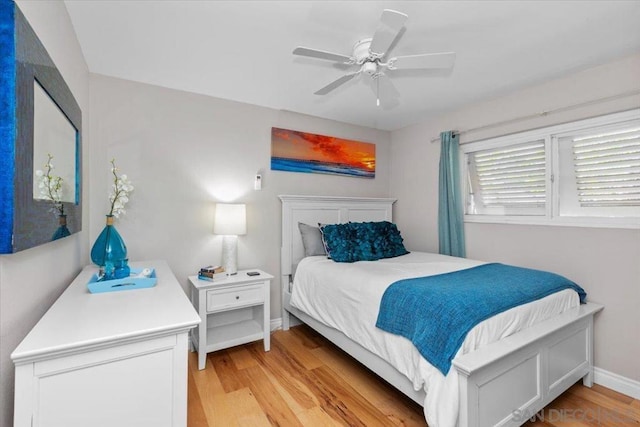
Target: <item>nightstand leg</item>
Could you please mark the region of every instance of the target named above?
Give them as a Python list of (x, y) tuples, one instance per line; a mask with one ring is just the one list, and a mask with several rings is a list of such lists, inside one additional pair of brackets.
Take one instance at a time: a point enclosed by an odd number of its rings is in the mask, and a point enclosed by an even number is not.
[[(197, 349), (194, 340), (198, 331), (199, 330), (197, 326), (195, 328), (190, 330), (189, 333), (189, 351), (192, 352), (197, 351)], [(198, 310), (197, 299), (197, 292), (192, 288), (190, 291), (190, 300), (195, 310)]]
[(206, 356), (207, 356), (206, 352), (202, 351), (199, 351), (198, 354), (198, 368), (199, 370), (203, 370), (205, 368), (206, 364)]
[(271, 351), (270, 350), (270, 334), (268, 331), (266, 334), (265, 332), (264, 343), (264, 348), (265, 352)]
[(207, 323), (208, 317), (206, 311), (206, 291), (199, 291), (198, 302), (199, 311), (201, 319), (201, 322), (198, 327), (198, 366), (199, 370), (205, 369), (207, 352), (206, 353), (207, 343), (207, 330), (208, 326)]
[(264, 348), (265, 352), (270, 351), (270, 281), (266, 281), (264, 287), (264, 303), (263, 307), (264, 325)]
[(207, 353), (206, 352), (206, 338), (207, 334), (206, 333), (207, 329), (206, 320), (206, 314), (197, 328), (198, 330), (198, 349), (197, 347), (198, 355), (198, 366), (199, 370), (205, 369)]

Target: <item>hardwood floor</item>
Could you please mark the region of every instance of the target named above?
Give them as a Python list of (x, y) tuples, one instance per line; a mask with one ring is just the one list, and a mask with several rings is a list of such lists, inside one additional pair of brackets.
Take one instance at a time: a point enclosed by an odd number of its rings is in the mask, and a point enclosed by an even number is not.
[[(206, 370), (199, 371), (197, 367), (197, 353), (189, 353), (188, 427), (270, 426), (426, 426), (422, 407), (396, 390), (307, 326), (301, 325), (286, 332), (278, 330), (272, 334), (271, 351), (264, 353), (261, 341), (208, 354)], [(528, 421), (525, 425), (529, 427), (574, 426), (640, 426), (640, 402), (595, 384), (592, 389), (576, 384), (543, 410), (544, 420)]]

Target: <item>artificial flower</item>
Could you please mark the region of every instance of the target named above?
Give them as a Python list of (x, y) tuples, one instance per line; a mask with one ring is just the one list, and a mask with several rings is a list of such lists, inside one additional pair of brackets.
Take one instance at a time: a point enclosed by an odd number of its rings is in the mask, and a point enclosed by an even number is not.
[(111, 204), (111, 208), (108, 215), (118, 218), (126, 212), (124, 208), (129, 199), (129, 195), (134, 189), (134, 188), (126, 174), (118, 175), (118, 170), (115, 164), (115, 159), (112, 159), (111, 164), (111, 171), (113, 175), (113, 183), (111, 187), (111, 192), (109, 196), (109, 200)]
[(64, 215), (64, 204), (62, 203), (63, 179), (59, 176), (53, 175), (52, 173), (54, 166), (52, 162), (53, 156), (48, 153), (48, 158), (47, 163), (43, 166), (47, 169), (45, 173), (43, 170), (36, 170), (35, 174), (38, 180), (39, 198), (43, 200), (51, 201), (52, 205), (51, 212), (57, 215)]

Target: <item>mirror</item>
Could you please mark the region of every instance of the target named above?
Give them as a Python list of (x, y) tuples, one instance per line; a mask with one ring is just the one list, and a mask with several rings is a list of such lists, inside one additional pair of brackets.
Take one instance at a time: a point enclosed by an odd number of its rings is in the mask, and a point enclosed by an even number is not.
[(68, 236), (81, 230), (82, 223), (81, 176), (81, 111), (70, 90), (42, 44), (14, 2), (0, 2), (0, 73), (3, 77), (3, 84), (0, 90), (0, 181), (0, 254), (16, 252)]
[(75, 148), (76, 130), (69, 121), (64, 114), (42, 87), (38, 81), (34, 79), (34, 111), (33, 162), (35, 171), (33, 182), (33, 198), (37, 200), (59, 200), (63, 202), (77, 203), (78, 197), (76, 190)]

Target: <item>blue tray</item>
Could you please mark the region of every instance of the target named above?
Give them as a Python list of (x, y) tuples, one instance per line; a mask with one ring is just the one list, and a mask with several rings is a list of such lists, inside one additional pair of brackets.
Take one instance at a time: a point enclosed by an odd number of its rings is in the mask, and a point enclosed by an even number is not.
[[(98, 275), (97, 273), (93, 275), (87, 285), (88, 288), (91, 293), (99, 293), (120, 291), (138, 289), (149, 288), (155, 286), (157, 282), (157, 279), (155, 269), (151, 269), (151, 275), (148, 277), (132, 277), (103, 281), (98, 281)], [(136, 276), (141, 273), (143, 269), (139, 268), (131, 268), (131, 276)]]

